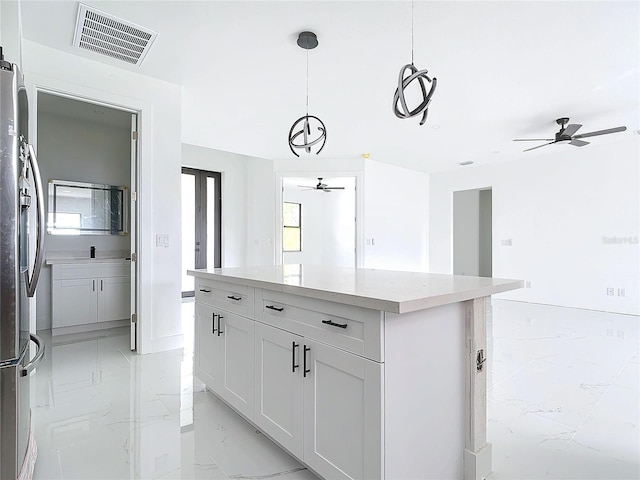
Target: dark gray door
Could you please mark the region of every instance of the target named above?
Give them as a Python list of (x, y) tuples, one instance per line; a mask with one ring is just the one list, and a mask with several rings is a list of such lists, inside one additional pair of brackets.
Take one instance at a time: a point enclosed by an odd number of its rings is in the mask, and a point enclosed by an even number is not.
[(216, 268), (221, 266), (221, 173), (182, 167), (182, 268), (183, 272), (182, 297), (194, 296), (194, 278), (185, 274), (188, 269)]

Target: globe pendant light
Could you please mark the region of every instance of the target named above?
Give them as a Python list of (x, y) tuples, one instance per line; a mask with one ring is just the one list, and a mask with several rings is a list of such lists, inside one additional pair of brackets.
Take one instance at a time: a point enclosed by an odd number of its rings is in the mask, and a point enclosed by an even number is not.
[(308, 102), (308, 51), (317, 47), (318, 43), (317, 37), (313, 32), (305, 31), (300, 33), (297, 42), (298, 46), (307, 50), (307, 66), (306, 109), (306, 114), (295, 121), (291, 127), (289, 134), (289, 146), (292, 152), (298, 157), (300, 156), (295, 149), (302, 149), (307, 153), (311, 153), (312, 147), (319, 146), (318, 150), (314, 153), (319, 154), (324, 147), (327, 135), (324, 123), (317, 117), (309, 114)]
[[(398, 78), (398, 85), (395, 92), (393, 100), (393, 109), (394, 113), (398, 118), (405, 119), (413, 117), (422, 114), (420, 125), (423, 125), (426, 121), (431, 99), (437, 84), (437, 80), (435, 77), (431, 78), (427, 75), (428, 69), (418, 70), (414, 64), (414, 50), (413, 46), (414, 40), (413, 28), (414, 18), (413, 19), (414, 3), (412, 0), (412, 16), (411, 47), (411, 63), (403, 66), (400, 71)], [(414, 80), (418, 81), (421, 90), (422, 100), (419, 105), (412, 109), (408, 108), (405, 98), (405, 90)], [(425, 80), (432, 84), (428, 92), (426, 87)]]

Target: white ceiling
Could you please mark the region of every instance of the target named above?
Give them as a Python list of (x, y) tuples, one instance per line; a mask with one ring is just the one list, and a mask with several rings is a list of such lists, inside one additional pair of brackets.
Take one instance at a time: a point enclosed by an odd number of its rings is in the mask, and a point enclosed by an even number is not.
[(414, 7), (414, 64), (439, 79), (425, 126), (419, 126), (420, 117), (398, 120), (392, 112), (392, 100), (400, 68), (411, 60), (411, 1), (255, 1), (85, 1), (88, 5), (160, 33), (141, 68), (72, 47), (78, 2), (22, 0), (23, 35), (26, 39), (152, 77), (183, 85), (183, 141), (247, 155), (274, 159), (293, 158), (286, 139), (292, 122), (305, 113), (306, 51), (295, 45), (299, 31), (312, 30), (318, 35), (319, 47), (309, 52), (309, 113), (320, 117), (327, 126), (327, 144), (320, 157), (344, 159), (370, 153), (372, 159), (429, 172), (459, 167), (457, 163), (470, 160), (477, 164), (520, 160), (579, 147), (554, 145), (525, 153), (520, 151), (535, 144), (512, 142), (513, 138), (551, 138), (558, 129), (554, 119), (564, 116), (585, 126), (579, 133), (626, 125), (629, 131), (587, 139), (595, 145), (628, 140), (640, 130), (640, 1), (604, 1), (416, 1)]

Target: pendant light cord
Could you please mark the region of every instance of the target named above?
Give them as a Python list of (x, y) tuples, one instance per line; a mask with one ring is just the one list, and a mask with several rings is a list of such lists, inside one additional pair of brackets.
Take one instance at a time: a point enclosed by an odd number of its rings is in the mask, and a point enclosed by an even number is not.
[(414, 1), (412, 0), (411, 7), (411, 64), (414, 65)]
[(309, 66), (308, 57), (309, 49), (307, 49), (306, 52), (306, 113), (308, 116), (309, 112), (309, 107), (308, 109), (309, 101)]

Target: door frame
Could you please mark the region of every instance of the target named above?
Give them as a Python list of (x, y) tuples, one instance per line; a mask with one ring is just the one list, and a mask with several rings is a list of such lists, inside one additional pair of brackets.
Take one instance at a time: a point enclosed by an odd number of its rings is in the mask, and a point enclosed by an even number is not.
[[(38, 132), (37, 134), (38, 97), (41, 93), (65, 98), (89, 104), (122, 111), (132, 115), (131, 136), (130, 176), (131, 180), (130, 197), (130, 227), (129, 231), (130, 241), (131, 276), (130, 346), (132, 351), (139, 352), (140, 340), (139, 317), (139, 302), (138, 293), (140, 289), (140, 269), (138, 256), (140, 244), (140, 209), (139, 204), (140, 178), (138, 174), (141, 164), (139, 133), (142, 128), (142, 110), (116, 104), (81, 95), (62, 91), (34, 84), (33, 90), (34, 94), (30, 100), (33, 105), (29, 111), (34, 113), (29, 120), (29, 127), (31, 142), (37, 149)], [(34, 298), (32, 309), (35, 318), (36, 303)], [(34, 331), (36, 319), (34, 318)]]

